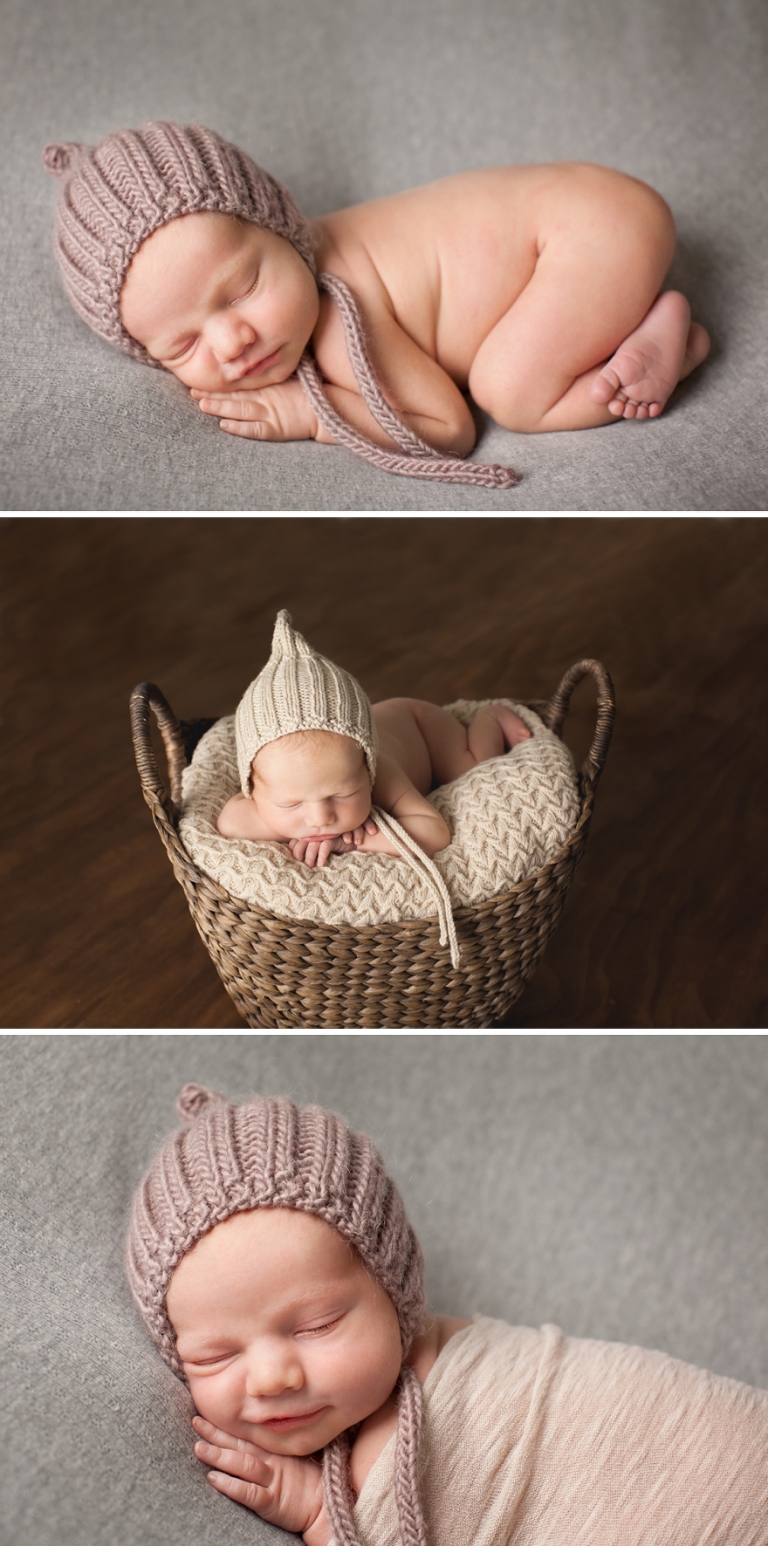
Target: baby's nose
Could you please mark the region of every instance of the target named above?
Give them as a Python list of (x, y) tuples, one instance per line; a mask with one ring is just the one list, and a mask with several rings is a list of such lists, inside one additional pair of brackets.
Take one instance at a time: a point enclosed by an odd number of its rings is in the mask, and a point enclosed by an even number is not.
[(247, 1392), (250, 1396), (263, 1398), (278, 1395), (289, 1389), (300, 1389), (302, 1382), (301, 1370), (297, 1360), (289, 1356), (287, 1351), (275, 1349), (271, 1351), (263, 1350), (250, 1359), (246, 1379)]
[(230, 315), (212, 318), (209, 324), (209, 339), (211, 347), (219, 363), (223, 365), (234, 364), (253, 343), (256, 337), (255, 331), (243, 318)]
[(309, 825), (320, 830), (335, 818), (335, 808), (332, 801), (322, 801), (309, 805), (307, 809), (307, 817)]

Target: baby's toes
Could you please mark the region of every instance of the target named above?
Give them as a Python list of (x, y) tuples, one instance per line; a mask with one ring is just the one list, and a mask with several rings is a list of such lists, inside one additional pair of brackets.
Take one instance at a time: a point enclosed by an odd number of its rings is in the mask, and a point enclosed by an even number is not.
[(617, 391), (621, 385), (620, 376), (612, 369), (606, 366), (595, 379), (590, 387), (590, 398), (597, 403), (607, 404), (612, 407), (611, 400), (615, 398)]

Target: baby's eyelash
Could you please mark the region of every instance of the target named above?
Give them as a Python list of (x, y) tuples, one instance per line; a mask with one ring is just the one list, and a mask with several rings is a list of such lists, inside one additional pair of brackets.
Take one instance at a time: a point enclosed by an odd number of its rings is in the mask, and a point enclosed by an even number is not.
[(176, 363), (186, 355), (194, 346), (197, 341), (198, 340), (194, 339), (188, 342), (183, 348), (174, 355), (168, 357), (171, 363)]
[(258, 281), (259, 275), (258, 270), (253, 280), (247, 289), (239, 296), (236, 299), (232, 304), (236, 304), (250, 295), (255, 288)]

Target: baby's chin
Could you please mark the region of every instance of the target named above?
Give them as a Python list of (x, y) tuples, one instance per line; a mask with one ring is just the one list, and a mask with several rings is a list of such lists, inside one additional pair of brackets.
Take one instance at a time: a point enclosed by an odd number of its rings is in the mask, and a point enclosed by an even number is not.
[(278, 1456), (288, 1456), (304, 1458), (315, 1454), (345, 1430), (342, 1425), (333, 1424), (322, 1424), (322, 1432), (318, 1427), (311, 1430), (287, 1432), (277, 1434), (248, 1425), (249, 1431), (239, 1435), (269, 1453)]

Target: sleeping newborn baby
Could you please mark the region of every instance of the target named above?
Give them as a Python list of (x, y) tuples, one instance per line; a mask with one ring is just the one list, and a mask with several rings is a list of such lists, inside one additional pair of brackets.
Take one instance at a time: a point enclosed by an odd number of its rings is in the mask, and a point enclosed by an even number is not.
[(65, 181), (57, 217), (56, 250), (69, 299), (94, 330), (123, 351), (172, 373), (228, 434), (273, 441), (310, 439), (343, 444), (377, 465), (398, 473), (507, 487), (517, 480), (513, 470), (461, 462), (475, 445), (476, 429), (467, 394), (503, 428), (525, 432), (585, 429), (625, 419), (652, 419), (661, 413), (676, 384), (706, 358), (710, 341), (681, 292), (660, 290), (675, 251), (674, 221), (665, 201), (647, 185), (618, 171), (578, 163), (469, 170), (423, 187), (305, 220), (287, 191), (240, 150), (203, 127), (150, 122), (138, 131), (118, 131), (96, 147), (54, 144), (45, 150), (45, 166)]
[[(693, 1367), (661, 1352), (565, 1335), (557, 1326), (524, 1327), (477, 1314), (472, 1321), (427, 1309), (421, 1252), (399, 1192), (372, 1143), (330, 1110), (257, 1094), (239, 1106), (198, 1085), (186, 1085), (177, 1106), (185, 1125), (166, 1140), (136, 1191), (126, 1257), (132, 1290), (153, 1342), (194, 1402), (195, 1451), (216, 1493), (318, 1546), (611, 1546), (765, 1546), (768, 1539), (768, 1393)], [(446, 1172), (444, 1262), (458, 1234)], [(501, 1283), (495, 1292), (514, 1303), (514, 1286)]]
[(449, 845), (452, 836), (444, 819), (424, 797), (436, 786), (449, 783), (481, 762), (500, 756), (531, 735), (521, 719), (501, 703), (481, 708), (467, 728), (446, 710), (418, 699), (395, 698), (373, 705), (353, 677), (316, 653), (292, 627), (288, 611), (281, 611), (276, 621), (270, 660), (243, 696), (236, 713), (235, 728), (241, 791), (226, 802), (217, 821), (218, 832), (226, 837), (285, 844), (294, 858), (310, 867), (324, 867), (332, 853), (383, 853), (398, 857), (400, 852), (372, 818), (372, 804), (391, 815), (429, 857)]

